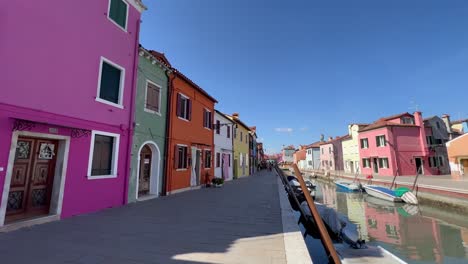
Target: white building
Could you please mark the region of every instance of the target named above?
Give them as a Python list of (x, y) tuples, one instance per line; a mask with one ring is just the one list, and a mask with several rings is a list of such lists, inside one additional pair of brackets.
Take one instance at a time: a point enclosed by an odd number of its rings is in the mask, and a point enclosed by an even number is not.
[(232, 130), (234, 123), (222, 113), (215, 109), (214, 124), (214, 136), (215, 152), (214, 157), (215, 173), (215, 177), (219, 178), (223, 178), (226, 180), (233, 180), (233, 151)]

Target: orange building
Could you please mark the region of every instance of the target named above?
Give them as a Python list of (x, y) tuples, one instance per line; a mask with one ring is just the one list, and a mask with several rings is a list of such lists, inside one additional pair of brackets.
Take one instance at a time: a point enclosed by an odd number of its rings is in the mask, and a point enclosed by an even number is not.
[(165, 182), (165, 189), (167, 194), (171, 194), (191, 189), (198, 188), (211, 180), (214, 174), (213, 156), (214, 146), (213, 119), (214, 115), (214, 105), (218, 102), (205, 91), (191, 80), (175, 69), (170, 79), (170, 89), (168, 119), (168, 138), (166, 162), (167, 168)]
[(449, 141), (446, 143), (452, 176), (459, 177), (468, 175), (468, 133), (458, 137), (454, 139)]

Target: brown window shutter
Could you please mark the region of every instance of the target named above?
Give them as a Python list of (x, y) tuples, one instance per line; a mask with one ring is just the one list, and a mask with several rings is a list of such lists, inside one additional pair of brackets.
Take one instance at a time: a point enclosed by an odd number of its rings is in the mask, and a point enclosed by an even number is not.
[(174, 168), (177, 169), (178, 169), (179, 157), (179, 150), (177, 145), (175, 145), (174, 148)]
[(188, 111), (188, 120), (191, 120), (192, 112), (192, 103), (190, 99), (187, 99)]
[(203, 127), (207, 127), (207, 121), (206, 123), (207, 119), (206, 121), (207, 117), (207, 112), (204, 108), (203, 110)]
[(176, 107), (176, 115), (179, 117), (181, 117), (181, 96), (178, 92), (177, 96)]

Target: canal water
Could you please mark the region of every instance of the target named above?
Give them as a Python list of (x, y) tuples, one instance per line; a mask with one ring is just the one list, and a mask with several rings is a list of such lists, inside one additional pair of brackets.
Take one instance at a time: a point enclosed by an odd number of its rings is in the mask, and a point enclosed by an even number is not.
[[(449, 211), (435, 206), (414, 206), (402, 203), (393, 203), (371, 197), (364, 193), (351, 193), (336, 187), (333, 183), (329, 183), (317, 180), (316, 201), (324, 204), (347, 216), (349, 220), (357, 225), (360, 235), (368, 244), (379, 245), (408, 263), (468, 263), (468, 215)], [(327, 263), (320, 241), (309, 236), (305, 239), (314, 263)]]

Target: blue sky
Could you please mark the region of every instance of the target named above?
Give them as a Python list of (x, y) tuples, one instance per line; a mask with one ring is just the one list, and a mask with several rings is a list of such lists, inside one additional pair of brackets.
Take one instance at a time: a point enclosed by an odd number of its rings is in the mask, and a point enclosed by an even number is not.
[(250, 126), (255, 125), (268, 153), (280, 151), (282, 145), (308, 144), (318, 140), (321, 135), (334, 136), (347, 134), (347, 124), (354, 122), (371, 122), (383, 116), (414, 110), (417, 105), (425, 117), (447, 113), (454, 119), (468, 117), (468, 1), (393, 0), (389, 1), (323, 1), (301, 0), (282, 1), (270, 0), (145, 0), (149, 10), (143, 14), (140, 40), (144, 47), (164, 52), (173, 65), (219, 100), (218, 109), (226, 113), (239, 112), (242, 120)]

